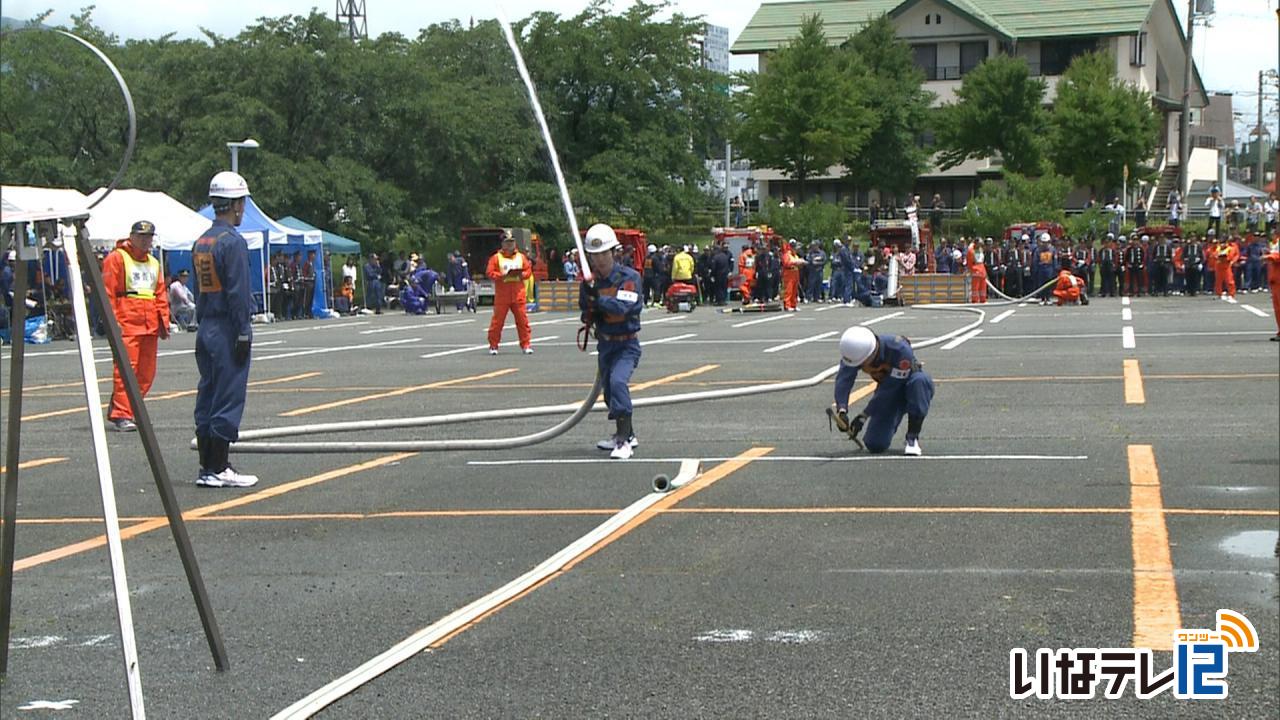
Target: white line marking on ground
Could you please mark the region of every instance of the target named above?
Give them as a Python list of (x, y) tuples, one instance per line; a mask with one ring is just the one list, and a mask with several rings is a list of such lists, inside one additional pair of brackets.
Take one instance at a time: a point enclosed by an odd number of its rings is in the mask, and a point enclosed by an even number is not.
[(1010, 316), (1016, 312), (1016, 308), (1014, 309), (1010, 309), (1003, 312), (991, 320), (991, 324), (996, 324), (1000, 322)]
[(650, 320), (646, 319), (642, 320), (642, 324), (646, 327), (650, 325), (675, 321), (681, 321), (685, 320), (685, 317), (678, 315), (673, 316)]
[(754, 631), (746, 629), (715, 629), (692, 637), (695, 642), (723, 643), (740, 642), (746, 642), (751, 641), (754, 637)]
[(396, 326), (366, 330), (362, 331), (358, 334), (367, 335), (391, 332), (419, 330), (436, 327), (463, 324), (475, 322), (475, 319), (460, 319), (442, 322), (418, 324), (419, 325)]
[(571, 321), (575, 321), (579, 319), (575, 317), (566, 317), (552, 320), (539, 320), (541, 321), (530, 322), (531, 327), (535, 326), (555, 324), (563, 323)]
[(332, 329), (365, 325), (369, 324), (369, 321), (356, 321), (331, 324), (318, 324), (288, 329), (262, 331), (254, 333), (255, 338), (265, 336), (301, 332), (308, 332), (318, 330)]
[(1126, 307), (1127, 308), (1122, 308), (1122, 321), (1131, 322), (1133, 318), (1132, 311), (1130, 308)]
[(1247, 304), (1241, 304), (1240, 306), (1246, 310), (1260, 317), (1268, 317), (1267, 313), (1259, 309)]
[(796, 340), (783, 344), (764, 349), (763, 352), (768, 353), (773, 353), (799, 346), (811, 342), (823, 339), (837, 334), (837, 331), (830, 331), (821, 334), (802, 339)]
[(308, 718), (378, 676), (421, 652), (435, 643), (462, 629), (534, 587), (563, 568), (658, 502), (667, 497), (666, 493), (653, 492), (644, 496), (529, 571), (494, 591), (451, 613), (438, 621), (418, 631), (350, 672), (272, 716), (272, 720), (286, 720)]
[[(696, 337), (697, 333), (688, 333), (675, 336), (642, 341), (640, 343), (641, 346), (649, 346), (658, 344), (662, 344), (679, 341), (691, 338)], [(599, 353), (598, 350), (593, 350), (590, 354), (596, 357)]]
[(284, 353), (257, 358), (253, 358), (253, 362), (259, 362), (310, 355), (355, 350), (360, 350), (418, 342), (422, 342), (422, 338), (408, 338), (390, 341), (343, 346), (328, 348), (321, 348)]
[[(1025, 340), (1072, 340), (1083, 339), (1114, 338), (1114, 332), (1107, 333), (1049, 334), (1027, 334), (983, 336), (977, 340), (988, 341)], [(1275, 333), (1255, 330), (1256, 331), (1199, 331), (1177, 332), (1146, 332), (1134, 335), (1135, 337), (1152, 338), (1176, 338), (1210, 336), (1247, 336), (1270, 335)]]
[(943, 350), (951, 350), (974, 338), (983, 332), (982, 328), (977, 328), (956, 338), (945, 344), (940, 348)]
[(1129, 306), (1131, 303), (1131, 299), (1127, 296), (1123, 296), (1121, 299), (1122, 306)]
[[(486, 350), (490, 347), (486, 344), (469, 346), (420, 355), (421, 359), (428, 359), (481, 350)], [(544, 337), (531, 338), (531, 344), (546, 341), (558, 339), (558, 336), (548, 336)], [(499, 347), (519, 347), (518, 340), (500, 343)]]
[[(177, 356), (188, 355), (193, 355), (195, 352), (194, 348), (190, 349), (161, 352), (157, 353), (157, 358)], [(107, 357), (95, 359), (95, 363), (113, 363), (113, 356), (107, 356)]]
[(67, 700), (56, 701), (36, 700), (30, 701), (23, 705), (17, 707), (17, 710), (27, 711), (32, 710), (53, 710), (57, 711), (66, 710), (72, 710), (79, 701), (75, 699), (65, 699)]
[(1134, 349), (1136, 346), (1136, 340), (1133, 327), (1131, 326), (1125, 326), (1122, 331), (1122, 345), (1124, 349)]
[[(1045, 455), (1023, 454), (991, 455), (926, 455), (914, 457), (894, 454), (876, 455), (864, 454), (862, 455), (826, 457), (822, 456), (776, 456), (770, 455), (754, 458), (752, 462), (818, 462), (911, 461), (930, 460), (982, 461), (1001, 460), (1044, 461), (1081, 461), (1089, 459), (1087, 455)], [(499, 466), (577, 464), (602, 464), (617, 463), (607, 457), (597, 458), (523, 459), (497, 460), (475, 460), (466, 462), (472, 466)], [(633, 457), (629, 462), (673, 463), (686, 458), (673, 458), (669, 457), (651, 458)], [(734, 459), (729, 457), (705, 457), (698, 459), (705, 463), (723, 462)]]
[(775, 316), (757, 319), (742, 322), (734, 324), (730, 327), (738, 328), (786, 319), (790, 318), (792, 314), (786, 313), (781, 313)]
[(862, 326), (869, 326), (887, 320), (904, 315), (904, 311), (899, 311), (868, 320), (859, 324)]

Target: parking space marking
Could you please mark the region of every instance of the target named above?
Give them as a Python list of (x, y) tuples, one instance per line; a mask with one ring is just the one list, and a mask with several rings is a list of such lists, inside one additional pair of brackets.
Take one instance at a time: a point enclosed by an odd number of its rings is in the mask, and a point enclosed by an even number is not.
[(1259, 309), (1247, 304), (1241, 304), (1240, 307), (1260, 317), (1268, 317), (1267, 313)]
[(1122, 309), (1122, 321), (1131, 322), (1133, 318), (1132, 312), (1131, 308), (1126, 307)]
[(720, 364), (708, 364), (686, 371), (644, 382), (635, 385), (630, 388), (631, 392), (639, 391), (663, 385), (699, 375), (719, 368)]
[[(318, 371), (299, 374), (270, 379), (249, 382), (247, 387), (256, 387), (295, 381), (319, 376), (324, 373)], [(31, 421), (64, 416), (85, 412), (84, 405), (66, 409), (23, 416), (21, 421)], [(161, 393), (145, 398), (145, 402), (152, 402), (192, 396), (198, 394), (196, 389), (167, 392)], [(101, 404), (101, 409), (107, 409), (110, 402)], [(99, 381), (109, 381), (113, 379), (109, 377)]]
[(704, 473), (685, 485), (666, 494), (650, 493), (518, 578), (424, 628), (343, 676), (326, 685), (272, 716), (272, 720), (291, 720), (311, 717), (334, 702), (426, 649), (434, 649), (571, 570), (579, 563), (658, 515), (660, 510), (669, 507), (750, 463), (755, 458), (766, 454), (773, 449), (756, 447)]
[(951, 350), (976, 337), (984, 332), (982, 328), (977, 328), (955, 338), (942, 346), (940, 350)]
[[(468, 346), (442, 351), (420, 355), (419, 357), (423, 359), (428, 359), (481, 350), (485, 350), (489, 348), (488, 343), (484, 344)], [(531, 338), (530, 343), (541, 342), (558, 339), (558, 336), (549, 336), (545, 337)], [(509, 341), (499, 345), (500, 348), (505, 347), (518, 347), (518, 341)]]
[(294, 417), (336, 408), (348, 406), (386, 398), (395, 397), (424, 390), (450, 387), (469, 382), (495, 378), (517, 372), (519, 368), (505, 368), (492, 372), (413, 386), (320, 404), (279, 413), (279, 417)]
[[(183, 520), (194, 520), (206, 517), (214, 513), (272, 498), (300, 489), (414, 457), (418, 453), (395, 453), (352, 465), (346, 466), (236, 497), (226, 501), (192, 509), (183, 513)], [(59, 560), (102, 547), (107, 543), (105, 534), (16, 560), (13, 571), (16, 572)], [(156, 530), (168, 527), (168, 517), (157, 517), (120, 529), (120, 536), (122, 541)]]
[(1131, 303), (1131, 298), (1128, 296), (1123, 296), (1121, 299), (1122, 306), (1129, 306)]
[(862, 326), (870, 326), (880, 322), (895, 318), (904, 315), (904, 311), (899, 311), (867, 320), (859, 324)]
[(1131, 492), (1131, 518), (1134, 594), (1133, 618), (1134, 622), (1132, 647), (1143, 647), (1167, 651), (1173, 650), (1173, 635), (1182, 625), (1158, 470), (1152, 445), (1129, 445), (1127, 449)]
[(1124, 395), (1126, 404), (1145, 404), (1145, 395), (1141, 371), (1138, 359), (1125, 359), (1123, 363), (1124, 371)]
[(780, 313), (780, 314), (770, 317), (761, 318), (732, 324), (731, 327), (736, 328), (740, 328), (789, 318), (793, 316), (786, 313)]
[(1133, 327), (1131, 326), (1124, 326), (1122, 330), (1122, 347), (1125, 349), (1132, 349), (1136, 348), (1136, 340)]
[(997, 324), (1012, 315), (1016, 312), (1016, 308), (1011, 308), (1001, 313), (991, 320), (991, 324)]
[(788, 349), (827, 338), (836, 335), (838, 331), (830, 331), (820, 334), (774, 346), (763, 350), (764, 353), (773, 353)]

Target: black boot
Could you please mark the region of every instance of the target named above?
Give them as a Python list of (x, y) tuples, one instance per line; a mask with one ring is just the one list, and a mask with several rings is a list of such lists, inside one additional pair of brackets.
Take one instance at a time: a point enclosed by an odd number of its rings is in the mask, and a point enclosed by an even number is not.
[(215, 436), (210, 436), (207, 441), (208, 445), (208, 464), (205, 469), (214, 474), (218, 474), (225, 470), (228, 464), (229, 446), (229, 442)]
[(632, 415), (623, 415), (616, 418), (615, 422), (616, 426), (616, 433), (618, 438), (629, 442), (634, 437), (634, 433), (632, 425)]
[(209, 468), (208, 454), (209, 444), (209, 437), (197, 434), (197, 441), (200, 469), (201, 474), (207, 472)]
[(909, 415), (908, 420), (906, 436), (908, 440), (918, 439), (924, 422), (924, 416), (919, 416)]

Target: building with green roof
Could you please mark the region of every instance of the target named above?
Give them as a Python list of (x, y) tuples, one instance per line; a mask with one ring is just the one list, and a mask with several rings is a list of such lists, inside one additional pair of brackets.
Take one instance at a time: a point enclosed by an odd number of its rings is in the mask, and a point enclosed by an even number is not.
[[(1116, 59), (1117, 77), (1150, 93), (1162, 119), (1161, 146), (1150, 162), (1152, 169), (1163, 170), (1161, 187), (1144, 187), (1149, 206), (1155, 199), (1157, 208), (1175, 182), (1179, 148), (1178, 122), (1183, 92), (1185, 33), (1170, 0), (841, 0), (803, 0), (762, 4), (730, 49), (736, 55), (758, 55), (760, 69), (766, 67), (769, 54), (797, 35), (803, 17), (821, 15), (830, 44), (839, 45), (874, 18), (888, 13), (897, 28), (899, 38), (911, 45), (916, 62), (926, 76), (925, 88), (935, 94), (937, 104), (952, 103), (964, 75), (997, 52), (1024, 58), (1033, 74), (1047, 78), (1046, 102), (1052, 103), (1058, 79), (1074, 57), (1093, 50), (1108, 50)], [(967, 162), (945, 171), (934, 168), (919, 178), (915, 191), (926, 197), (939, 192), (950, 207), (960, 207), (976, 192), (981, 180), (999, 172), (999, 157)], [(1191, 181), (1217, 177), (1217, 140), (1198, 134), (1194, 124), (1191, 129), (1192, 151), (1188, 168)], [(834, 168), (810, 185), (831, 202), (846, 198), (863, 207), (870, 198), (868, 191), (846, 187), (840, 179), (844, 169)], [(796, 185), (781, 172), (758, 168), (753, 173), (759, 198), (796, 193)], [(1193, 69), (1191, 107), (1204, 108), (1209, 102), (1198, 72)]]

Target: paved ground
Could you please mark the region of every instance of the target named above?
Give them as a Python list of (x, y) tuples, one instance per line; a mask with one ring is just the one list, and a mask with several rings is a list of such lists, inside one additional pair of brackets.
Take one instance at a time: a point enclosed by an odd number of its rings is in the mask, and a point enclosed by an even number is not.
[[(321, 714), (328, 717), (858, 717), (1038, 715), (1272, 717), (1280, 695), (1280, 591), (1274, 554), (1280, 503), (1280, 352), (1267, 295), (1249, 295), (1237, 306), (1210, 299), (1104, 299), (1084, 308), (991, 308), (981, 333), (952, 348), (920, 351), (938, 385), (919, 460), (898, 455), (864, 456), (826, 427), (831, 384), (786, 393), (650, 408), (635, 416), (642, 444), (632, 462), (608, 462), (591, 445), (609, 430), (599, 413), (555, 441), (519, 450), (483, 453), (238, 456), (238, 463), (265, 479), (251, 491), (197, 489), (189, 439), (195, 376), (192, 334), (169, 340), (150, 403), (230, 655), (231, 671), (215, 673), (176, 552), (158, 500), (136, 436), (109, 435), (147, 709), (153, 717), (267, 718), (538, 565), (646, 495), (655, 472), (674, 473), (681, 458), (701, 458), (704, 474), (573, 559), (567, 569), (432, 648), (355, 687)], [(70, 343), (30, 348), (24, 418), (18, 538), (9, 676), (0, 687), (0, 716), (123, 717), (128, 708), (88, 425)], [(573, 347), (576, 318), (555, 314), (535, 316), (536, 355), (483, 353), (485, 313), (475, 316), (386, 316), (278, 326), (258, 332), (245, 428), (574, 402), (587, 392), (594, 361)], [(636, 398), (808, 377), (835, 363), (838, 332), (858, 321), (921, 341), (969, 323), (969, 316), (916, 309), (857, 310), (805, 307), (796, 315), (647, 314)], [(1009, 698), (1011, 648), (1129, 647), (1153, 636), (1157, 670), (1171, 666), (1171, 628), (1213, 628), (1219, 607), (1245, 614), (1261, 636), (1257, 654), (1230, 653), (1230, 698), (1221, 704), (1172, 698), (1075, 701)], [(547, 417), (327, 439), (393, 439), (512, 436), (546, 427), (559, 418)], [(23, 710), (68, 700), (71, 710)]]

